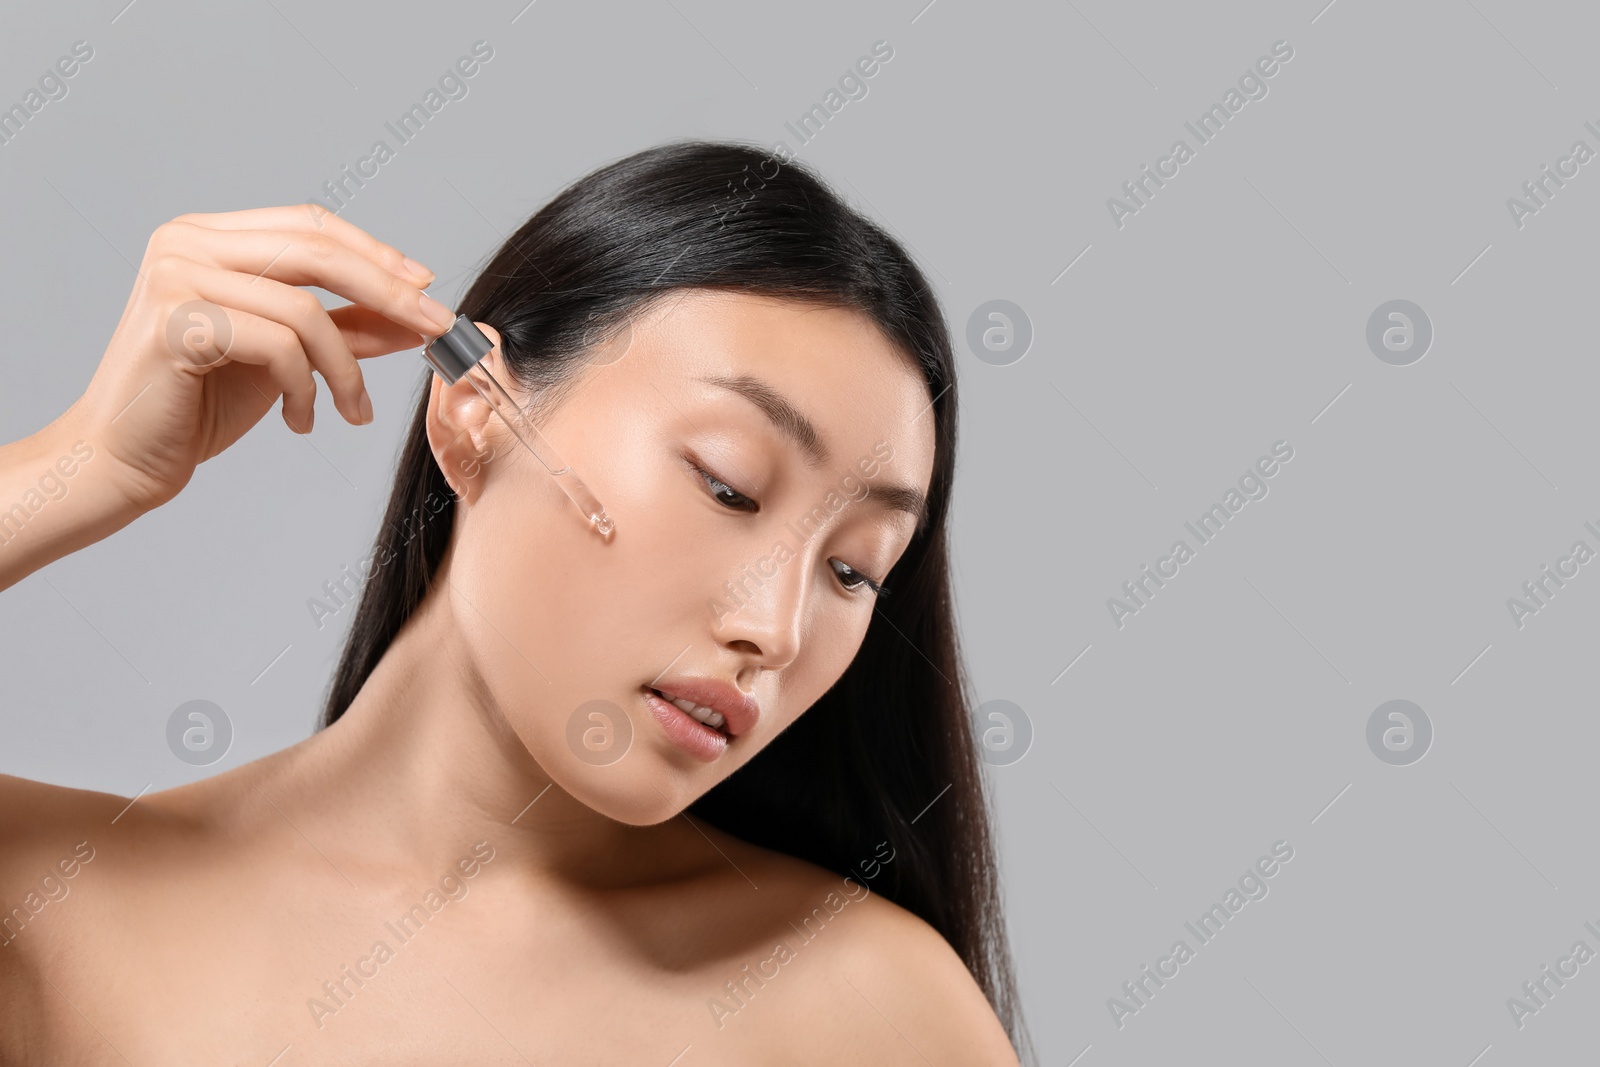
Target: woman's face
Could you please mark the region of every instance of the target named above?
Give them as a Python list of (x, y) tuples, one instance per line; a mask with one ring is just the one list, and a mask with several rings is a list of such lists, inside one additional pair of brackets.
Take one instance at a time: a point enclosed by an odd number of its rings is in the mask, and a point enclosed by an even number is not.
[[(671, 817), (751, 758), (835, 684), (856, 653), (874, 613), (873, 581), (881, 583), (912, 539), (915, 505), (928, 490), (936, 448), (931, 397), (915, 366), (861, 313), (745, 294), (689, 289), (671, 294), (591, 359), (569, 397), (540, 430), (601, 501), (617, 527), (607, 540), (594, 531), (548, 472), (511, 437), (467, 384), (434, 382), (429, 431), (439, 463), (460, 495), (444, 595), (464, 645), (468, 677), (557, 784), (599, 812), (626, 823), (646, 826)], [(711, 730), (649, 692), (689, 687), (691, 679), (719, 683), (758, 704), (759, 716)], [(510, 389), (496, 349), (487, 362)]]

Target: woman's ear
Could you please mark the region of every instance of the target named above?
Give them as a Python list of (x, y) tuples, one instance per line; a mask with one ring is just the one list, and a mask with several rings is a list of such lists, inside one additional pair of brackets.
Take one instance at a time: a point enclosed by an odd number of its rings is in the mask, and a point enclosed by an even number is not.
[[(470, 504), (481, 490), (484, 466), (494, 458), (496, 445), (501, 435), (495, 434), (488, 424), (494, 411), (464, 377), (451, 386), (436, 374), (431, 379), (427, 419), (427, 436), (435, 458), (450, 487), (463, 502)], [(482, 361), (498, 367), (500, 335), (492, 326), (477, 321), (476, 325), (495, 345)]]

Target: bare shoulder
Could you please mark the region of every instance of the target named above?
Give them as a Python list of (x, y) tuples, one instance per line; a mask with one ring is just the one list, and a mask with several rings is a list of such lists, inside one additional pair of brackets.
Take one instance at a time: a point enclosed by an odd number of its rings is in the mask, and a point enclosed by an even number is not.
[(898, 1047), (908, 1062), (933, 1061), (1001, 1065), (1019, 1062), (1004, 1029), (978, 983), (949, 942), (926, 920), (875, 892), (850, 905), (858, 908), (859, 930), (840, 950), (840, 977), (848, 982), (872, 1011), (863, 1014), (865, 1031), (883, 1034), (892, 1024)]
[(129, 799), (99, 792), (54, 785), (0, 773), (0, 889), (16, 880), (17, 875), (31, 871), (46, 859), (54, 867), (57, 851), (70, 854), (89, 826), (109, 823)]
[[(9, 973), (45, 962), (57, 963), (70, 948), (72, 931), (85, 918), (114, 915), (129, 886), (130, 876), (147, 868), (153, 846), (176, 841), (175, 829), (191, 822), (177, 815), (169, 798), (174, 792), (128, 796), (49, 784), (0, 773), (0, 952), (10, 956)], [(92, 884), (96, 888), (86, 895), (79, 891)], [(75, 899), (71, 905), (60, 904), (70, 895)]]
[(1019, 1063), (1005, 1031), (982, 990), (956, 951), (930, 923), (871, 888), (883, 864), (867, 860), (853, 876), (844, 876), (792, 856), (719, 837), (724, 850), (762, 887), (765, 938), (752, 941), (769, 948), (752, 956), (724, 988), (718, 1030), (731, 1030), (740, 1024), (753, 1035), (756, 1030), (800, 1054), (801, 1063), (822, 1058), (872, 1058), (874, 1062), (924, 1065), (928, 1062), (1011, 1065)]
[[(41, 913), (84, 881), (82, 873), (101, 853), (116, 830), (114, 821), (130, 800), (110, 794), (43, 783), (9, 775), (0, 775), (0, 948), (14, 965), (39, 953), (46, 943), (42, 934), (22, 938), (23, 928), (42, 930), (59, 924), (38, 922)], [(95, 869), (107, 866), (103, 859)]]
[(47, 784), (9, 775), (0, 775), (0, 1036), (0, 1059), (27, 1048), (42, 1009), (40, 972), (45, 960), (58, 957), (64, 949), (62, 923), (52, 921), (75, 886), (84, 881), (83, 872), (95, 859), (103, 837), (95, 827), (107, 827), (127, 800), (107, 794)]

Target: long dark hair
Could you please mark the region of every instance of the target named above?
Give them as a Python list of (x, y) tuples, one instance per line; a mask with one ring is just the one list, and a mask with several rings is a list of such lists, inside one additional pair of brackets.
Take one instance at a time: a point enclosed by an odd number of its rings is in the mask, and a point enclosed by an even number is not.
[[(894, 853), (871, 887), (931, 924), (964, 961), (1019, 1050), (1028, 1045), (1001, 908), (995, 845), (952, 603), (947, 526), (956, 444), (957, 394), (951, 341), (939, 304), (920, 269), (884, 230), (841, 201), (808, 167), (743, 144), (679, 142), (642, 151), (601, 168), (570, 185), (509, 238), (475, 280), (456, 310), (499, 330), (504, 363), (523, 385), (558, 394), (600, 337), (672, 290), (711, 288), (798, 299), (862, 311), (920, 367), (931, 396), (937, 443), (926, 518), (886, 582), (892, 593), (879, 602), (858, 654), (835, 685), (750, 761), (695, 802), (688, 811), (735, 836), (845, 874), (864, 861)], [(407, 619), (427, 595), (451, 534), (454, 499), (426, 441), (427, 381), (423, 383), (376, 548), (389, 563), (367, 582), (324, 707), (322, 727), (334, 723), (351, 702)]]

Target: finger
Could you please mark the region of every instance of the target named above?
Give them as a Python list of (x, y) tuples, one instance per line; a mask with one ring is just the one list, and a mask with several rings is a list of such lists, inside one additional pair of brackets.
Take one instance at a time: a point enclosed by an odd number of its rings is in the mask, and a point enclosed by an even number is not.
[(216, 311), (226, 317), (226, 324), (219, 324), (203, 338), (195, 338), (185, 354), (185, 361), (196, 360), (207, 369), (232, 362), (263, 366), (283, 398), (282, 416), (286, 424), (297, 433), (309, 433), (313, 425), (316, 388), (310, 365), (295, 331), (282, 323), (234, 308), (220, 307)]
[(352, 304), (329, 310), (328, 314), (343, 336), (346, 345), (357, 360), (363, 359), (421, 346), (430, 339), (368, 308)]
[(306, 289), (196, 264), (187, 269), (184, 279), (198, 297), (227, 309), (235, 309), (281, 324), (295, 336), (295, 347), (322, 376), (328, 385), (339, 413), (354, 426), (369, 422), (370, 402), (366, 397), (363, 375), (340, 332), (314, 295)]
[(221, 231), (198, 225), (174, 222), (167, 225), (168, 234), (160, 239), (162, 254), (174, 254), (199, 263), (296, 286), (315, 285), (382, 313), (393, 320), (429, 336), (439, 336), (453, 325), (454, 317), (447, 308), (423, 294), (419, 288), (330, 237), (321, 233), (254, 230)]
[(273, 230), (326, 233), (359, 254), (365, 255), (392, 273), (409, 277), (424, 287), (436, 279), (434, 272), (407, 257), (397, 248), (379, 240), (360, 228), (312, 202), (300, 205), (278, 206), (219, 213), (189, 213), (173, 219), (221, 230)]

